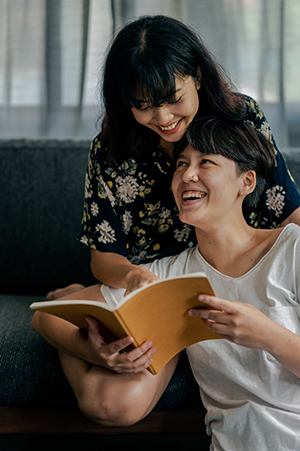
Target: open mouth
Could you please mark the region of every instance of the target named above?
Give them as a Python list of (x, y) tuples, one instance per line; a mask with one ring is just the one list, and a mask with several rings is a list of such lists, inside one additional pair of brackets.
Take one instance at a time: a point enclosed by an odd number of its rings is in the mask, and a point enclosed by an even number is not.
[(181, 124), (181, 121), (182, 119), (179, 120), (173, 123), (166, 127), (158, 126), (157, 126), (163, 133), (168, 134), (176, 133), (179, 129)]
[(195, 191), (186, 191), (182, 194), (182, 198), (184, 202), (195, 200), (204, 198), (207, 194), (205, 192)]

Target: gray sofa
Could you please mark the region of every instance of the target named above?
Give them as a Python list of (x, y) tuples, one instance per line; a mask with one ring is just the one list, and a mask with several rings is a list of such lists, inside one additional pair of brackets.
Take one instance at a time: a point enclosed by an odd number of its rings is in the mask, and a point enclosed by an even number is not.
[[(0, 436), (24, 435), (57, 434), (94, 434), (106, 437), (117, 432), (94, 425), (80, 416), (75, 398), (62, 372), (56, 350), (30, 328), (32, 312), (27, 308), (31, 302), (43, 299), (47, 291), (75, 282), (87, 285), (95, 282), (90, 270), (90, 253), (88, 248), (77, 241), (82, 212), (85, 174), (90, 142), (86, 141), (60, 140), (1, 140), (0, 145), (0, 256)], [(135, 427), (119, 431), (118, 434), (154, 434), (176, 436), (176, 444), (179, 434), (202, 437), (204, 447), (206, 440), (203, 420), (204, 410), (201, 404), (197, 387), (184, 353), (179, 365), (165, 393), (150, 416)]]
[[(209, 440), (206, 436), (203, 419), (205, 412), (200, 400), (197, 386), (193, 378), (185, 354), (163, 396), (152, 413), (139, 424), (130, 428), (104, 428), (85, 420), (78, 410), (76, 400), (62, 372), (56, 350), (30, 328), (31, 314), (28, 307), (31, 302), (42, 299), (49, 290), (75, 282), (87, 285), (96, 282), (91, 274), (89, 264), (90, 256), (89, 249), (76, 240), (79, 231), (82, 211), (84, 180), (89, 148), (89, 141), (57, 140), (2, 140), (0, 144), (0, 256), (0, 448), (3, 440), (10, 440), (30, 435), (39, 438), (41, 434), (60, 434), (60, 442), (64, 435), (75, 437), (73, 445), (80, 443), (80, 438), (88, 435), (105, 444), (108, 438), (125, 438), (145, 436), (148, 446), (151, 442), (150, 437), (159, 437), (159, 445), (166, 439), (169, 446), (178, 444), (182, 436), (186, 445), (193, 445), (192, 440), (203, 450), (207, 448)], [(292, 149), (284, 152), (289, 167), (300, 187), (300, 151)]]

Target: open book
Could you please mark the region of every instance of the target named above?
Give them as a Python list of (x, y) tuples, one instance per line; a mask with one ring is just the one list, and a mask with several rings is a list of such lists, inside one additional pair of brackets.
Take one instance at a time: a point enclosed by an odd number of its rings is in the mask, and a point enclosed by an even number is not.
[[(173, 357), (191, 344), (204, 340), (221, 338), (218, 334), (207, 328), (200, 318), (190, 317), (187, 312), (191, 308), (203, 307), (207, 308), (206, 304), (201, 304), (197, 299), (200, 294), (214, 294), (209, 282), (204, 273), (200, 272), (157, 281), (140, 288), (125, 296), (117, 306), (113, 306), (114, 290), (104, 285), (101, 291), (107, 303), (103, 302), (84, 300), (63, 300), (36, 302), (30, 305), (30, 309), (42, 311), (58, 316), (70, 322), (83, 329), (89, 328), (84, 318), (88, 315), (97, 318), (100, 324), (100, 329), (106, 339), (111, 341), (128, 336), (134, 337), (134, 342), (132, 346), (137, 347), (147, 340), (151, 340), (156, 351), (153, 357), (153, 362), (148, 369), (152, 374), (157, 374), (166, 363)], [(99, 286), (99, 299), (100, 297), (100, 284)]]

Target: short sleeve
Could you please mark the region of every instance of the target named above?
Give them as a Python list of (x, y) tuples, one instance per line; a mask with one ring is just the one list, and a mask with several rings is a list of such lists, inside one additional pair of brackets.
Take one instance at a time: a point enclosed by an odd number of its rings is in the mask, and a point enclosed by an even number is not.
[(300, 206), (300, 194), (296, 184), (287, 166), (283, 156), (277, 147), (269, 125), (259, 105), (251, 97), (246, 97), (247, 107), (247, 120), (253, 123), (256, 129), (261, 131), (269, 140), (273, 146), (276, 159), (276, 166), (274, 174), (272, 178), (267, 184), (261, 199), (257, 206), (245, 215), (246, 221), (252, 226), (262, 228), (272, 228), (277, 227)]
[(115, 175), (113, 170), (106, 164), (106, 152), (100, 146), (97, 136), (92, 144), (89, 158), (85, 182), (85, 196), (81, 229), (78, 239), (83, 243), (94, 249), (105, 252), (111, 252), (120, 254), (126, 256), (126, 237), (120, 221), (120, 216), (119, 205), (112, 189)]

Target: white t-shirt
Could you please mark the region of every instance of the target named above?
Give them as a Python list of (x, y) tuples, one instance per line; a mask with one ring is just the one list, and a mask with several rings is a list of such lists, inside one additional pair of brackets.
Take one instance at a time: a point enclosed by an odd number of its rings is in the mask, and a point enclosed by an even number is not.
[[(207, 433), (212, 436), (211, 450), (246, 451), (300, 451), (300, 379), (285, 368), (267, 352), (240, 346), (225, 340), (210, 340), (190, 346), (187, 351), (193, 373), (199, 385), (202, 401), (207, 410), (206, 421)], [(300, 229), (297, 225), (289, 224), (283, 230), (270, 250), (249, 272), (238, 278), (233, 278), (220, 273), (205, 261), (197, 247), (189, 249), (174, 257), (169, 257), (144, 265), (162, 279), (182, 274), (205, 271), (217, 297), (229, 300), (250, 303), (270, 318), (296, 333), (300, 336)]]

